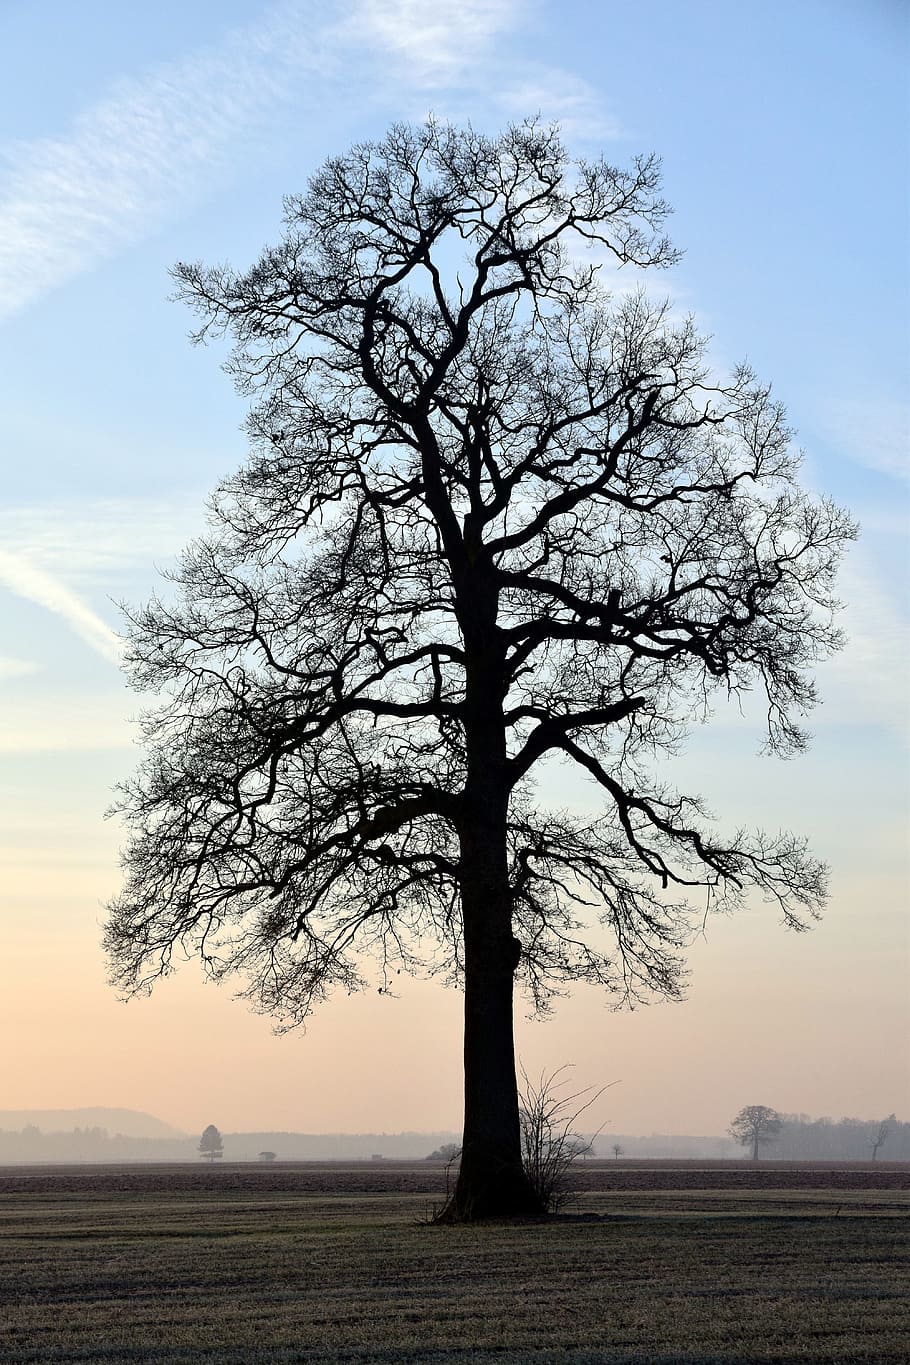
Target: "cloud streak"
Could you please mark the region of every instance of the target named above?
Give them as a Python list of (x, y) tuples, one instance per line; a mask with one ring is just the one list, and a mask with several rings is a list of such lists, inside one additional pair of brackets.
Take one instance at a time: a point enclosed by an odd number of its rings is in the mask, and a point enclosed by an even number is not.
[(906, 743), (910, 741), (910, 704), (907, 699), (906, 681), (910, 659), (910, 628), (892, 595), (876, 576), (862, 549), (858, 547), (845, 562), (839, 578), (839, 592), (845, 604), (842, 622), (847, 638), (846, 648), (822, 669), (821, 690), (826, 705), (820, 719), (838, 723), (885, 726)]
[(507, 79), (498, 87), (496, 99), (498, 105), (509, 118), (520, 118), (538, 114), (548, 121), (556, 121), (567, 138), (577, 137), (586, 140), (613, 140), (623, 135), (619, 122), (605, 111), (600, 95), (586, 80), (569, 72), (551, 68), (528, 69), (515, 79)]
[(397, 75), (411, 86), (430, 91), (447, 88), (471, 79), (476, 63), (484, 61), (494, 40), (515, 25), (524, 6), (521, 0), (361, 0), (337, 31), (342, 40), (378, 48), (395, 61)]
[(12, 169), (0, 206), (0, 318), (11, 315), (36, 298), (155, 228), (177, 205), (192, 201), (225, 174), (231, 161), (274, 106), (282, 101), (307, 71), (325, 70), (329, 58), (319, 47), (318, 34), (306, 21), (311, 6), (290, 1), (271, 7), (257, 24), (231, 31), (221, 43), (185, 61), (162, 66), (142, 77), (121, 81), (107, 97), (80, 115), (66, 137), (41, 139), (2, 150)]
[(39, 671), (39, 665), (32, 661), (9, 656), (0, 656), (0, 680), (15, 678), (29, 675)]
[(0, 510), (0, 542), (6, 549), (7, 558), (19, 558), (51, 577), (80, 585), (100, 585), (115, 597), (122, 593), (123, 574), (140, 567), (147, 570), (176, 556), (193, 536), (205, 531), (205, 508), (200, 498), (189, 495), (167, 499), (121, 498), (71, 500), (44, 504), (20, 505)]
[[(140, 569), (143, 578), (152, 576), (155, 566), (174, 558), (191, 538), (205, 529), (203, 508), (195, 497), (160, 500), (102, 499), (18, 506), (0, 510), (0, 586), (61, 618), (77, 636), (108, 661), (121, 663), (121, 643), (112, 629), (83, 601), (82, 590), (101, 591), (117, 600), (127, 594), (126, 578), (134, 589), (133, 575)], [(33, 671), (37, 665), (0, 655), (0, 680)]]
[(530, 0), (369, 0), (319, 5), (313, 0), (284, 0), (267, 8), (254, 23), (232, 30), (220, 42), (189, 57), (121, 81), (102, 99), (84, 111), (65, 135), (0, 147), (3, 161), (11, 168), (0, 194), (0, 321), (148, 233), (236, 173), (261, 144), (279, 111), (288, 104), (325, 111), (378, 101), (401, 114), (407, 104), (419, 104), (418, 118), (426, 115), (429, 100), (470, 104), (472, 117), (485, 108), (500, 118), (536, 114), (561, 120), (569, 136), (608, 137), (617, 134), (591, 85), (568, 73), (523, 62), (503, 38), (519, 26)]
[(419, 108), (418, 117), (425, 116), (427, 97), (432, 98), (436, 114), (476, 120), (480, 111), (489, 110), (498, 118), (518, 119), (539, 115), (547, 121), (558, 121), (567, 137), (585, 139), (613, 139), (621, 134), (617, 122), (605, 111), (599, 91), (581, 77), (549, 65), (521, 60), (513, 34), (526, 23), (530, 0), (362, 0), (338, 29), (339, 36), (353, 49), (365, 47), (381, 54), (384, 62), (371, 70), (371, 76), (384, 69), (384, 91), (398, 102), (409, 95)]
[(61, 617), (77, 635), (99, 654), (114, 663), (120, 663), (121, 647), (118, 638), (102, 619), (73, 592), (52, 575), (17, 554), (0, 549), (0, 584), (19, 596)]
[(856, 463), (894, 478), (910, 482), (910, 403), (880, 393), (860, 397), (828, 399), (820, 423), (840, 451)]

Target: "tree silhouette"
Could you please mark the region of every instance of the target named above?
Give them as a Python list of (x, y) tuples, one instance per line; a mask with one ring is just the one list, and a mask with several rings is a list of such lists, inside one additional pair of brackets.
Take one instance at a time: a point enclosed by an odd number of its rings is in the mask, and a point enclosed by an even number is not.
[[(524, 123), (496, 139), (430, 122), (328, 161), (301, 195), (287, 199), (285, 236), (248, 273), (184, 264), (175, 270), (181, 293), (203, 318), (197, 338), (233, 334), (232, 375), (251, 402), (249, 462), (216, 493), (210, 534), (186, 550), (171, 595), (132, 613), (128, 657), (134, 684), (165, 698), (145, 720), (146, 759), (118, 805), (131, 828), (125, 888), (111, 908), (105, 937), (117, 985), (132, 994), (170, 970), (175, 946), (197, 952), (212, 976), (240, 973), (253, 1004), (292, 1027), (330, 990), (363, 985), (362, 955), (376, 954), (383, 991), (399, 969), (426, 968), (464, 986), (465, 1118), (462, 1164), (447, 1218), (535, 1212), (541, 1207), (522, 1170), (512, 1022), (515, 974), (539, 1006), (573, 980), (598, 982), (622, 1002), (681, 993), (680, 953), (693, 926), (692, 891), (725, 910), (755, 887), (797, 929), (818, 913), (825, 873), (793, 835), (718, 837), (696, 797), (678, 794), (652, 772), (721, 696), (759, 689), (767, 700), (768, 749), (789, 754), (805, 744), (797, 719), (814, 699), (805, 669), (838, 643), (831, 620), (833, 568), (853, 525), (836, 507), (803, 494), (783, 412), (745, 366), (723, 381), (711, 378), (695, 327), (639, 292), (611, 298), (599, 284), (598, 256), (641, 269), (671, 263), (656, 161), (638, 158), (629, 169), (569, 160), (555, 130)], [(572, 766), (600, 792), (604, 808), (592, 819), (549, 808), (534, 784), (548, 759)]]
[(207, 1158), (210, 1162), (223, 1157), (223, 1144), (220, 1132), (214, 1125), (208, 1125), (202, 1134), (198, 1149), (201, 1155)]
[(425, 1158), (428, 1161), (443, 1161), (447, 1163), (453, 1163), (460, 1157), (461, 1149), (460, 1145), (456, 1143), (444, 1143)]
[(745, 1106), (736, 1116), (729, 1129), (730, 1135), (743, 1146), (752, 1146), (751, 1156), (754, 1161), (758, 1159), (760, 1146), (774, 1141), (779, 1136), (783, 1120), (776, 1110), (762, 1105)]
[(896, 1122), (896, 1117), (893, 1113), (887, 1118), (880, 1121), (874, 1129), (870, 1142), (873, 1161), (877, 1160), (878, 1152), (886, 1142)]

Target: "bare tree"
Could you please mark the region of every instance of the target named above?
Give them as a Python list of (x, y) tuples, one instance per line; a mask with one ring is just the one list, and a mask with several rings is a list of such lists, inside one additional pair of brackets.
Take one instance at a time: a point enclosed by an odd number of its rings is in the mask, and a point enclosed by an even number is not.
[(617, 1143), (612, 1145), (611, 1149), (614, 1155), (614, 1158), (618, 1160), (624, 1153), (624, 1148), (619, 1144)]
[(896, 1116), (893, 1114), (887, 1118), (882, 1120), (878, 1125), (871, 1138), (872, 1158), (873, 1161), (877, 1160), (878, 1152), (885, 1143), (892, 1129), (892, 1125), (896, 1122)]
[[(203, 318), (198, 338), (233, 334), (232, 374), (251, 404), (249, 461), (215, 496), (210, 534), (187, 549), (170, 595), (132, 614), (128, 657), (134, 685), (165, 699), (145, 720), (146, 760), (118, 803), (131, 831), (123, 893), (111, 906), (105, 938), (116, 984), (129, 995), (171, 970), (176, 948), (197, 952), (211, 976), (241, 975), (245, 995), (290, 1028), (332, 989), (362, 986), (364, 955), (376, 954), (384, 991), (398, 969), (440, 971), (465, 989), (465, 1115), (463, 1159), (447, 1217), (466, 1218), (539, 1211), (522, 1167), (512, 1022), (515, 975), (539, 1005), (574, 980), (598, 982), (620, 1003), (682, 992), (680, 952), (703, 913), (687, 896), (727, 910), (756, 888), (794, 929), (805, 927), (824, 901), (824, 869), (791, 834), (717, 836), (697, 797), (678, 794), (653, 773), (713, 701), (757, 689), (767, 698), (768, 749), (791, 754), (805, 744), (797, 719), (815, 698), (806, 669), (838, 643), (831, 596), (836, 559), (854, 527), (836, 507), (803, 494), (783, 412), (745, 366), (724, 380), (711, 378), (695, 327), (639, 292), (612, 299), (599, 284), (597, 255), (641, 269), (671, 263), (656, 161), (638, 158), (628, 169), (568, 159), (555, 130), (524, 123), (496, 139), (430, 122), (330, 160), (286, 207), (285, 236), (248, 273), (183, 264), (175, 272), (182, 294)], [(602, 793), (603, 809), (595, 819), (547, 809), (532, 783), (545, 759), (571, 764)]]
[(221, 1134), (215, 1125), (208, 1125), (202, 1134), (198, 1148), (201, 1156), (210, 1162), (223, 1157), (223, 1144)]
[(732, 1122), (728, 1131), (737, 1142), (744, 1146), (752, 1146), (751, 1156), (754, 1161), (758, 1159), (760, 1146), (774, 1141), (779, 1136), (783, 1121), (777, 1110), (761, 1105), (752, 1105), (742, 1108)]

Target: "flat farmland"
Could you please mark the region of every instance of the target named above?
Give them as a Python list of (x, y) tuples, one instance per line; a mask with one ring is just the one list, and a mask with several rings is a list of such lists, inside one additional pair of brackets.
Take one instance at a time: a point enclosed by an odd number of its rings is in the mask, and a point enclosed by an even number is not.
[(542, 1222), (437, 1228), (426, 1217), (445, 1195), (445, 1171), (429, 1163), (21, 1167), (0, 1169), (0, 1363), (46, 1362), (165, 1362), (169, 1365), (254, 1362), (587, 1362), (724, 1365), (758, 1362), (905, 1363), (910, 1353), (910, 1165), (597, 1161), (577, 1167), (575, 1200), (564, 1216)]

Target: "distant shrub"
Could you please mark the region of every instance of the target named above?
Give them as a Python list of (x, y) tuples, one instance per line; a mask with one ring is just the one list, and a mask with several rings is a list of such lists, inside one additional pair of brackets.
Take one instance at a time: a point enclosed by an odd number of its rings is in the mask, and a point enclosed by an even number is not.
[(431, 1161), (443, 1161), (450, 1163), (460, 1157), (461, 1149), (461, 1145), (454, 1143), (445, 1143), (436, 1149), (427, 1156), (424, 1160)]

